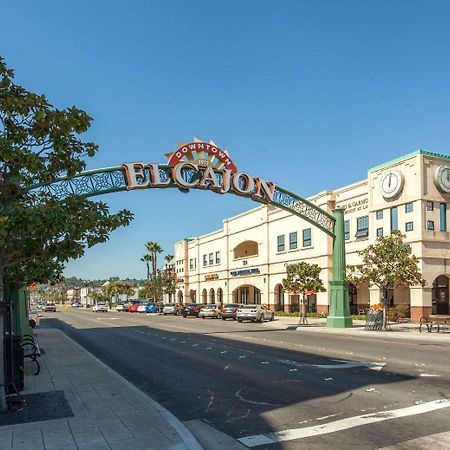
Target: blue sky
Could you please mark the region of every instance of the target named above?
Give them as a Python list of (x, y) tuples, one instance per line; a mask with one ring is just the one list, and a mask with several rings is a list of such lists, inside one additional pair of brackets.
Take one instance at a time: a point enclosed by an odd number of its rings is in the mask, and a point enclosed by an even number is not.
[[(448, 25), (449, 1), (328, 1), (322, 0), (300, 1), (265, 0), (215, 1), (150, 0), (54, 2), (7, 1), (3, 2), (0, 52), (16, 73), (16, 81), (31, 90), (45, 94), (56, 107), (77, 105), (96, 119), (85, 137), (100, 144), (100, 152), (87, 163), (89, 168), (117, 165), (124, 161), (165, 162), (164, 154), (176, 148), (176, 142), (188, 142), (195, 136), (227, 149), (241, 170), (269, 179), (303, 196), (365, 179), (368, 168), (420, 148), (450, 154), (450, 29)], [(173, 253), (173, 242), (187, 236), (199, 235), (221, 227), (223, 219), (256, 206), (248, 200), (196, 191), (184, 196), (175, 190), (114, 193), (103, 197), (113, 211), (127, 207), (136, 214), (132, 225), (112, 233), (110, 241), (87, 251), (85, 257), (69, 264), (65, 274), (89, 278), (116, 276), (145, 277), (145, 266), (139, 261), (147, 241), (158, 241), (167, 253)]]

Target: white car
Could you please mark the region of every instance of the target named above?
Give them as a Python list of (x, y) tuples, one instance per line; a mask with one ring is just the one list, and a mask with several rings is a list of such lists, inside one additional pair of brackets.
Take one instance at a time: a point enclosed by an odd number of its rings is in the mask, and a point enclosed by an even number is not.
[(92, 309), (92, 312), (107, 312), (108, 310), (107, 306), (104, 304), (101, 303), (94, 305)]
[(208, 318), (216, 318), (216, 320), (219, 316), (220, 310), (216, 304), (208, 304), (203, 307), (200, 311), (198, 317), (203, 319)]
[(255, 304), (249, 305), (244, 305), (237, 310), (236, 316), (238, 322), (242, 322), (244, 320), (248, 320), (252, 321), (263, 322), (264, 320), (268, 320), (272, 321), (274, 318), (274, 314), (267, 306), (263, 305)]
[(123, 312), (124, 310), (124, 305), (122, 304), (117, 304), (115, 308), (117, 312)]
[(137, 311), (139, 313), (146, 313), (147, 304), (142, 304), (138, 306)]

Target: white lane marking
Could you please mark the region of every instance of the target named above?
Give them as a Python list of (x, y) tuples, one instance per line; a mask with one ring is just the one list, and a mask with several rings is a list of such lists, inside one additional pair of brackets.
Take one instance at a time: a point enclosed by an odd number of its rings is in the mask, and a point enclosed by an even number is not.
[(323, 369), (332, 369), (330, 370), (339, 369), (344, 369), (360, 367), (366, 367), (372, 370), (380, 371), (385, 365), (385, 363), (371, 362), (363, 362), (343, 360), (332, 360), (341, 364), (323, 365), (313, 365), (311, 366)]
[(322, 365), (306, 364), (302, 364), (295, 361), (289, 360), (277, 360), (277, 362), (292, 365), (299, 367), (314, 367), (316, 368), (333, 370), (338, 369), (345, 369), (361, 367), (365, 367), (371, 370), (380, 371), (387, 363), (373, 362), (365, 362), (345, 360), (332, 360), (339, 364), (326, 364)]
[(308, 427), (284, 430), (280, 432), (243, 437), (237, 440), (248, 447), (253, 447), (270, 444), (299, 439), (331, 433), (344, 430), (355, 427), (383, 421), (426, 413), (436, 410), (450, 407), (450, 400), (446, 399), (442, 399), (394, 410), (377, 412), (372, 414), (356, 416), (327, 423)]
[(334, 414), (330, 415), (317, 418), (315, 420), (319, 421), (327, 419), (333, 417), (338, 416), (344, 414), (342, 413), (336, 413), (338, 414)]
[(425, 373), (421, 373), (420, 376), (423, 377), (439, 377), (442, 375), (433, 374)]

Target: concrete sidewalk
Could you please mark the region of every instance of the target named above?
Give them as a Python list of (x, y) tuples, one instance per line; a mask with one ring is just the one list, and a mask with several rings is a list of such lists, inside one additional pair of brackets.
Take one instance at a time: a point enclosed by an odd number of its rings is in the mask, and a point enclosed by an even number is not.
[(37, 376), (26, 374), (24, 395), (45, 392), (63, 391), (73, 413), (73, 417), (5, 426), (0, 426), (0, 450), (10, 449), (25, 450), (104, 450), (201, 450), (201, 446), (188, 429), (168, 411), (77, 344), (60, 331), (55, 329), (40, 329), (36, 331), (36, 339), (45, 353), (40, 359), (41, 373)]
[(345, 328), (339, 329), (326, 327), (326, 319), (322, 318), (308, 318), (308, 324), (304, 325), (299, 325), (299, 319), (295, 317), (276, 316), (274, 321), (270, 322), (264, 322), (262, 326), (278, 329), (285, 329), (303, 333), (311, 333), (338, 334), (342, 336), (353, 336), (373, 338), (386, 338), (414, 340), (426, 342), (433, 341), (447, 342), (450, 343), (450, 329), (444, 329), (438, 333), (435, 331), (428, 333), (426, 327), (422, 327), (422, 333), (419, 332), (419, 324), (415, 323), (394, 323), (390, 324), (390, 331), (370, 331), (364, 329), (365, 321), (361, 320), (353, 320), (353, 328)]

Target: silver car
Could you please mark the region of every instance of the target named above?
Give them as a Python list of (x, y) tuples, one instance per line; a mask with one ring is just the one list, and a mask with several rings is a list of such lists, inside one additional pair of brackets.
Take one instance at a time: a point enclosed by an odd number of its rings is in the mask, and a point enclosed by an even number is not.
[(203, 318), (201, 319), (209, 318), (216, 318), (216, 320), (219, 316), (220, 311), (217, 305), (215, 304), (208, 304), (203, 307), (200, 311), (198, 317)]
[(242, 322), (244, 320), (248, 320), (252, 321), (263, 322), (264, 320), (268, 320), (272, 321), (274, 318), (274, 314), (267, 306), (263, 305), (255, 304), (250, 305), (245, 305), (238, 309), (236, 315), (238, 322)]
[(165, 304), (162, 311), (164, 316), (165, 315), (170, 314), (177, 315), (179, 311), (178, 305), (174, 303), (168, 303), (170, 304)]

